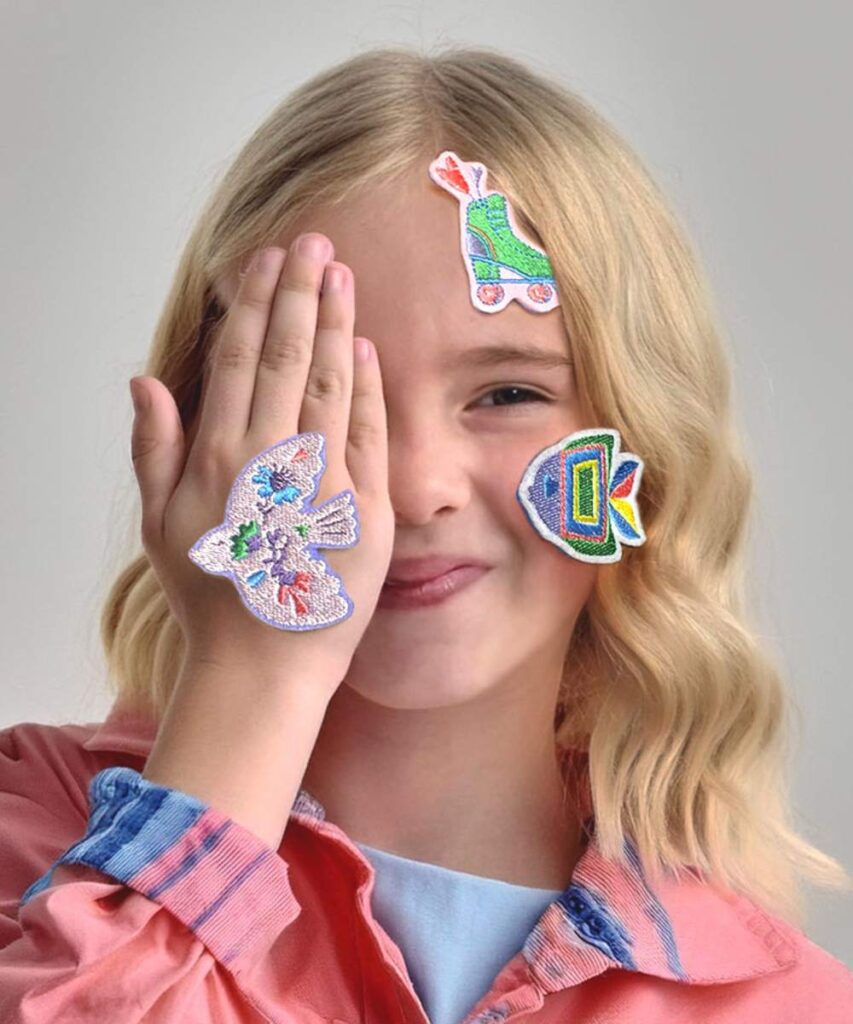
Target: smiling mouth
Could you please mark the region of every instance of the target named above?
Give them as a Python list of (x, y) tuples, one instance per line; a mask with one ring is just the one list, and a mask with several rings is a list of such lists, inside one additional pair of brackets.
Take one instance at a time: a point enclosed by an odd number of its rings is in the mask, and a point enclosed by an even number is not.
[(444, 602), (474, 583), (488, 572), (490, 568), (480, 565), (460, 565), (430, 579), (414, 582), (386, 582), (381, 591), (377, 607), (402, 610), (433, 606)]

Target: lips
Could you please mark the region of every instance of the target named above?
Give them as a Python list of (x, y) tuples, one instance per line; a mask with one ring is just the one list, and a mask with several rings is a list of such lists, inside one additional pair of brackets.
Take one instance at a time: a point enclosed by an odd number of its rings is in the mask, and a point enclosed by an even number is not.
[[(441, 604), (467, 588), (489, 572), (489, 567), (482, 564), (457, 564), (442, 572), (417, 581), (397, 582), (387, 582), (382, 588), (378, 602), (378, 607), (389, 610), (419, 609)], [(418, 572), (422, 577), (427, 570), (419, 568)], [(434, 573), (435, 565), (428, 571)], [(449, 562), (445, 561), (444, 565), (449, 566)]]
[(420, 558), (396, 559), (390, 564), (385, 583), (386, 587), (414, 587), (436, 579), (464, 566), (488, 568), (488, 564), (473, 556), (459, 555), (436, 555)]

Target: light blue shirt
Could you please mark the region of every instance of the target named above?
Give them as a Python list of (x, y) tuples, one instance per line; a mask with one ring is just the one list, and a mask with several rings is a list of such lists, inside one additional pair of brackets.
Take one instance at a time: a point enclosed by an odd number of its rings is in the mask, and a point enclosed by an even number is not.
[(401, 949), (414, 987), (432, 1024), (459, 1024), (490, 988), (498, 972), (518, 951), (546, 908), (562, 891), (522, 886), (449, 869), (396, 855), (356, 842), (376, 871), (372, 900), (373, 916)]

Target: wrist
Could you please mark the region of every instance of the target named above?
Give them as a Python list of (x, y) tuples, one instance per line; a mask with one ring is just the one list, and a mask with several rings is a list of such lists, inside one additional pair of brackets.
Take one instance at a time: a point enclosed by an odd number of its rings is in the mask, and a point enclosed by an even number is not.
[(178, 685), (191, 685), (202, 679), (204, 685), (232, 689), (238, 692), (275, 692), (285, 689), (290, 693), (305, 692), (315, 699), (319, 694), (329, 700), (343, 679), (346, 671), (329, 659), (316, 654), (294, 657), (292, 650), (280, 650), (275, 653), (241, 648), (230, 644), (226, 646), (195, 646), (187, 648), (178, 677)]

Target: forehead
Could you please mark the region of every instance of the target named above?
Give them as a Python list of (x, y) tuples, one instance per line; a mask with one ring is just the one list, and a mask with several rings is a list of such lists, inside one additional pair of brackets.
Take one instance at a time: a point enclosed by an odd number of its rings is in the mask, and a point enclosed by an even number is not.
[(528, 311), (514, 301), (498, 313), (483, 313), (471, 302), (468, 274), (461, 250), (460, 204), (430, 179), (425, 161), (422, 173), (412, 170), (392, 182), (377, 180), (338, 205), (311, 206), (278, 240), (286, 247), (303, 231), (320, 231), (334, 242), (334, 258), (352, 268), (355, 282), (355, 332), (374, 341), (384, 364), (405, 358), (408, 365), (448, 365), (462, 349), (487, 345), (525, 344), (563, 355), (569, 349), (560, 307), (543, 314)]

